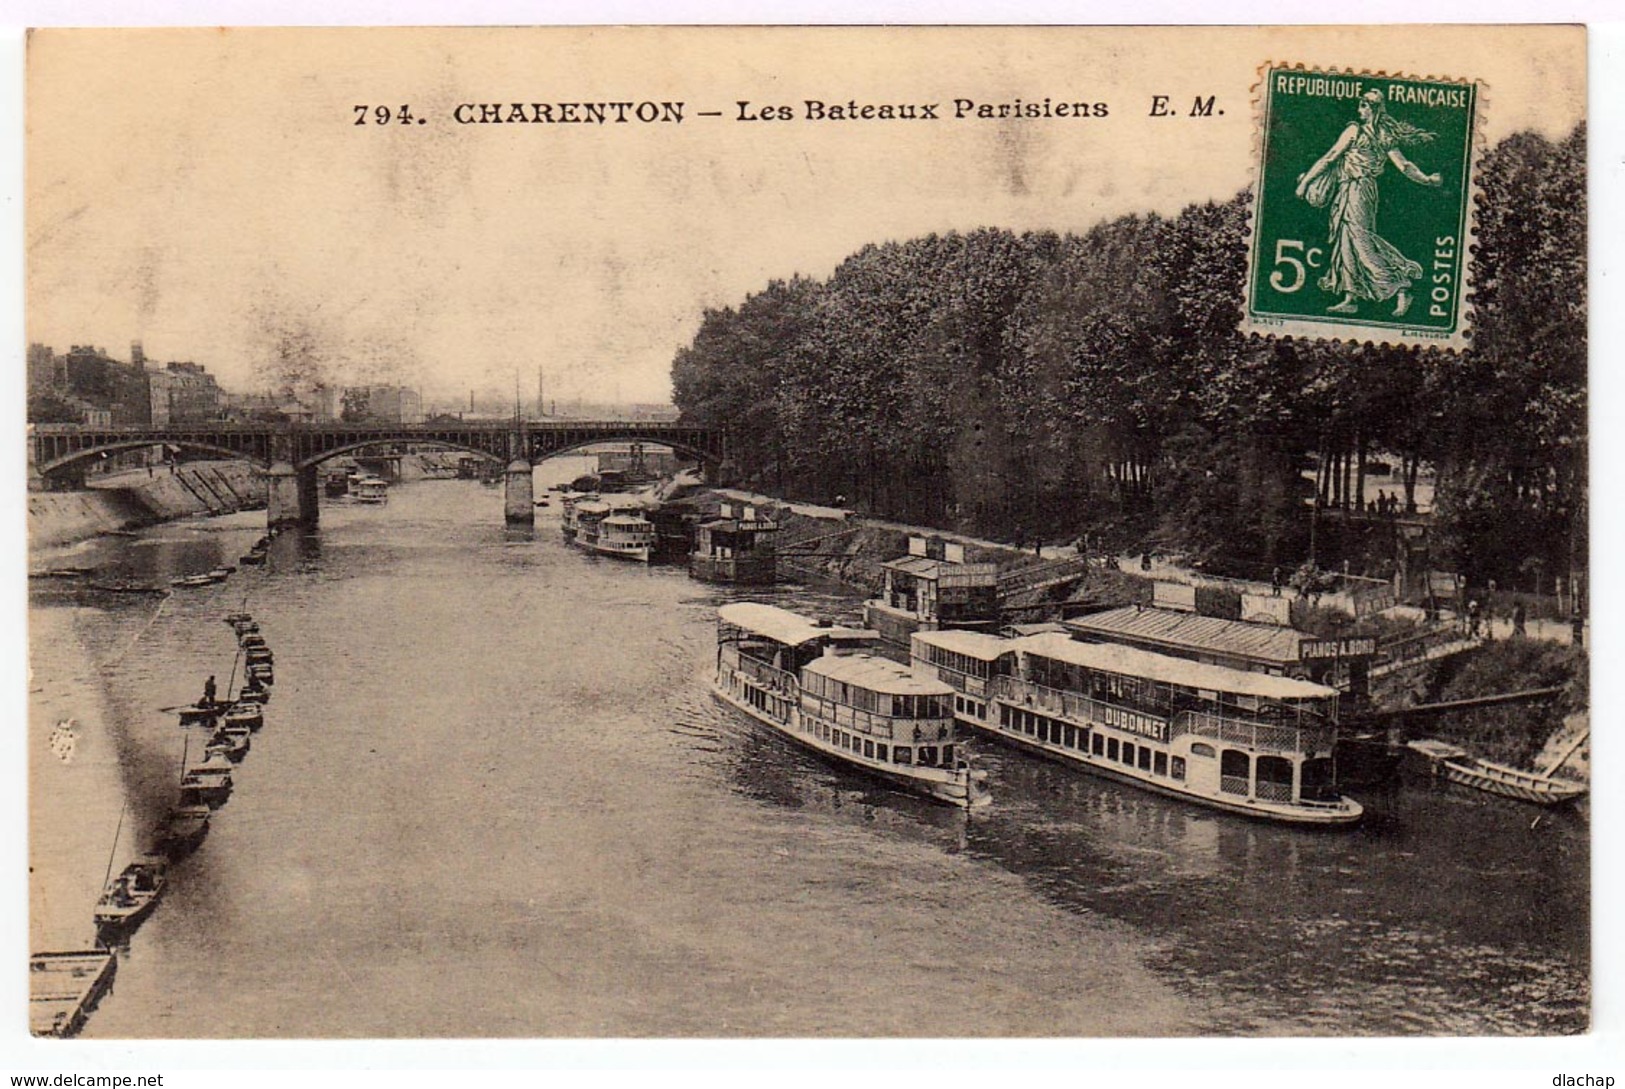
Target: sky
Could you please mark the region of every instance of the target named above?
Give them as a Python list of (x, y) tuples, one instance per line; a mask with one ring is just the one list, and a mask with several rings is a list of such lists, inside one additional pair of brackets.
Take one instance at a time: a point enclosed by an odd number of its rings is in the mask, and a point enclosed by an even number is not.
[[(332, 382), (400, 381), (454, 403), (474, 388), (536, 393), (539, 370), (551, 400), (667, 401), (672, 355), (693, 337), (705, 308), (735, 305), (775, 277), (823, 276), (865, 243), (985, 226), (1079, 232), (1106, 218), (1228, 198), (1249, 184), (1253, 126), (1250, 89), (1264, 60), (1479, 78), (1488, 86), (1483, 134), (1488, 143), (1525, 128), (1561, 137), (1584, 115), (1583, 31), (1536, 27), (1297, 30), (1142, 28), (699, 28), (614, 29), (75, 30), (37, 32), (27, 46), (26, 337), (59, 349), (93, 343), (124, 359), (137, 339), (151, 359), (204, 362), (229, 389), (264, 389), (279, 357), (306, 360)], [(805, 120), (806, 102), (923, 103), (1043, 101), (1106, 103), (1107, 117), (877, 122)], [(684, 103), (681, 125), (457, 125), (458, 103), (643, 101)], [(425, 123), (356, 124), (355, 105), (408, 105)], [(741, 103), (790, 106), (793, 120), (740, 121)], [(1214, 117), (1186, 117), (1191, 101), (1215, 95)], [(1150, 117), (1154, 94), (1167, 94), (1175, 117)]]

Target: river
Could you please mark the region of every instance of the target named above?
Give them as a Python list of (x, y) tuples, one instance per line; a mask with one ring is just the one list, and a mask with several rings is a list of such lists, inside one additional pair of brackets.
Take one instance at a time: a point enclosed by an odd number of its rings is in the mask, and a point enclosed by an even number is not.
[[(400, 484), (382, 508), (324, 502), (319, 531), (277, 536), (267, 566), (166, 598), (76, 598), (36, 581), (31, 610), (31, 938), (34, 949), (89, 945), (91, 912), (123, 814), (115, 865), (136, 854), (172, 795), (184, 739), (159, 708), (195, 699), (206, 675), (233, 676), (234, 639), (221, 616), (246, 606), (276, 653), (275, 693), (228, 802), (123, 953), (115, 991), (89, 1021), (86, 1037), (766, 1036), (1551, 1034), (1583, 1031), (1589, 1022), (1589, 831), (1583, 818), (1452, 792), (1407, 787), (1353, 832), (1310, 832), (1257, 824), (1117, 786), (980, 742), (995, 804), (969, 816), (869, 784), (781, 743), (707, 694), (716, 605), (744, 595), (690, 580), (680, 568), (648, 568), (584, 554), (563, 544), (553, 510), (540, 510), (533, 538), (502, 528), (502, 490), (450, 479)], [(157, 581), (231, 561), (263, 532), (263, 513), (168, 524), (79, 547), (61, 560)], [(855, 597), (788, 586), (749, 596), (837, 618), (857, 618)], [(538, 489), (580, 471), (563, 459), (538, 469)]]

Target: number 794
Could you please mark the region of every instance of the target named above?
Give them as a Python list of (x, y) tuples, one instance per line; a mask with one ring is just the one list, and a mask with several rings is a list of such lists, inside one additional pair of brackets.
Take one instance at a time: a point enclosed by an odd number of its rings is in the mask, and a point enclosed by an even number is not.
[(403, 104), (395, 108), (387, 106), (353, 105), (352, 109), (356, 116), (355, 125), (362, 126), (369, 124), (386, 125), (391, 123), (404, 124), (425, 124), (427, 119), (414, 116), (409, 105)]

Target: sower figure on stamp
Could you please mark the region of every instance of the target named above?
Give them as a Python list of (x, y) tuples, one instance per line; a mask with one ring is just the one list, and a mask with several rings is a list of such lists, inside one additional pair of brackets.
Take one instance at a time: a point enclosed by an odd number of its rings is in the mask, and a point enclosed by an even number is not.
[(1413, 300), (1408, 288), (1422, 276), (1422, 267), (1377, 233), (1378, 181), (1388, 160), (1411, 182), (1435, 188), (1443, 181), (1440, 174), (1424, 174), (1399, 148), (1432, 141), (1435, 135), (1392, 117), (1387, 111), (1382, 94), (1374, 89), (1360, 96), (1357, 121), (1349, 123), (1332, 148), (1299, 177), (1295, 192), (1315, 207), (1330, 206), (1328, 267), (1317, 283), (1325, 291), (1343, 293), (1342, 300), (1328, 307), (1329, 312), (1351, 314), (1357, 310), (1357, 299), (1380, 302), (1396, 298), (1395, 317), (1405, 315)]

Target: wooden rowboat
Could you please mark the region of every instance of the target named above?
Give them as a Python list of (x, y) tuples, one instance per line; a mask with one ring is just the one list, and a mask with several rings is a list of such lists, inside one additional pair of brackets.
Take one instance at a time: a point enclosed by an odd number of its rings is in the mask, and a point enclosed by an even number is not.
[(1460, 747), (1434, 739), (1419, 739), (1408, 742), (1408, 748), (1427, 758), (1435, 776), (1457, 784), (1505, 797), (1544, 806), (1555, 806), (1575, 801), (1589, 792), (1585, 784), (1518, 769), (1473, 757)]

